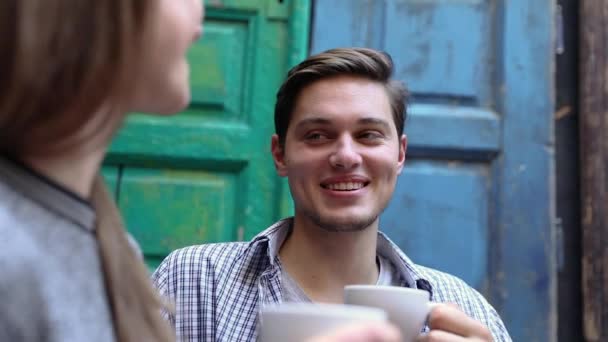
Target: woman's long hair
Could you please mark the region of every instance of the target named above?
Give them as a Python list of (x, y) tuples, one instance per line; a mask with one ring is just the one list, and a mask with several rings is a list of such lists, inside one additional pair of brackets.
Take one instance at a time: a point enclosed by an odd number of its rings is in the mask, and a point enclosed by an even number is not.
[[(136, 68), (146, 27), (157, 9), (155, 0), (1, 0), (0, 5), (0, 152), (14, 157), (53, 154), (92, 138), (105, 144), (124, 118), (124, 108), (119, 108), (126, 100), (137, 72)], [(174, 338), (160, 315), (161, 303), (150, 282), (144, 265), (129, 245), (119, 213), (99, 176), (93, 188), (92, 201), (97, 213), (97, 235), (107, 291), (117, 339), (121, 341), (167, 341)]]

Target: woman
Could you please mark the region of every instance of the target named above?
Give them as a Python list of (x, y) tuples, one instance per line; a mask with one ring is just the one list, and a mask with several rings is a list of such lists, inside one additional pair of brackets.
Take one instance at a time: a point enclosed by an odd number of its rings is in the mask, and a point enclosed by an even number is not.
[(200, 36), (203, 12), (201, 0), (5, 0), (0, 3), (0, 181), (0, 299), (0, 341), (170, 341), (174, 336), (159, 315), (161, 304), (149, 282), (147, 271), (130, 246), (115, 206), (97, 174), (111, 138), (129, 110), (161, 114), (175, 113), (186, 106), (189, 100), (188, 65), (185, 56), (188, 47)]
[[(188, 65), (185, 56), (187, 49), (201, 34), (203, 11), (202, 0), (2, 0), (0, 6), (0, 268), (0, 341), (170, 341), (174, 335), (160, 318), (161, 302), (149, 282), (147, 271), (129, 243), (118, 212), (99, 175), (99, 169), (112, 136), (122, 123), (127, 112), (134, 111), (169, 115), (183, 109), (189, 101)], [(357, 326), (321, 340), (336, 341), (354, 334), (364, 340), (394, 339), (396, 330), (379, 326), (367, 327)]]

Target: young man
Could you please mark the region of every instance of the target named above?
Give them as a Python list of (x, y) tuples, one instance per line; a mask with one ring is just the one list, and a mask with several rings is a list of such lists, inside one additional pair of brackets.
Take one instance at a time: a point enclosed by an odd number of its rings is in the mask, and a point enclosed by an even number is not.
[(480, 294), (455, 277), (415, 264), (379, 230), (378, 218), (392, 196), (397, 178), (404, 165), (407, 143), (403, 130), (406, 108), (406, 90), (400, 83), (392, 80), (393, 65), (389, 55), (369, 49), (333, 49), (309, 58), (291, 70), (278, 93), (275, 111), (275, 134), (272, 138), (272, 153), (278, 175), (287, 177), (294, 202), (295, 216), (277, 222), (248, 243), (231, 243), (195, 246), (175, 251), (163, 262), (153, 276), (156, 285), (162, 293), (176, 302), (178, 312), (169, 318), (180, 336), (205, 340), (252, 341), (256, 338), (256, 316), (260, 305), (285, 301), (342, 302), (344, 286), (350, 284), (375, 284), (420, 288), (429, 292), (434, 302), (457, 304), (439, 306), (431, 312), (427, 333), (420, 340), (444, 341), (457, 340), (510, 341), (510, 337), (497, 313)]

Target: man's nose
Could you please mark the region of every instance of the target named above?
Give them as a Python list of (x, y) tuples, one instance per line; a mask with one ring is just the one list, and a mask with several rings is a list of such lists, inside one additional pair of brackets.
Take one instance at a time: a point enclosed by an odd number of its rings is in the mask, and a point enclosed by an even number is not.
[(341, 137), (336, 141), (334, 150), (333, 150), (329, 160), (332, 167), (342, 169), (353, 169), (361, 164), (361, 156), (358, 150), (356, 142), (348, 135), (346, 135)]

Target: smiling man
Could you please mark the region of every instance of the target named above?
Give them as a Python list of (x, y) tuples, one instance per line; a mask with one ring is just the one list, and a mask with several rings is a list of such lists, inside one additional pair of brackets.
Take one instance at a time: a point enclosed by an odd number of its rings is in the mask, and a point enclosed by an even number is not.
[(353, 48), (331, 50), (311, 57), (292, 69), (278, 92), (274, 115), (276, 134), (271, 137), (272, 153), (277, 173), (288, 180), (294, 203), (295, 215), (274, 224), (248, 243), (232, 243), (194, 246), (171, 253), (154, 274), (155, 283), (162, 293), (176, 302), (176, 315), (167, 315), (181, 337), (212, 341), (255, 341), (257, 310), (264, 304), (289, 301), (342, 303), (344, 286), (351, 284), (373, 284), (419, 288), (428, 291), (433, 302), (457, 304), (437, 306), (431, 313), (426, 331), (420, 340), (439, 341), (511, 341), (499, 315), (482, 296), (456, 277), (415, 264), (379, 230), (379, 216), (389, 202), (405, 162), (407, 139), (403, 132), (406, 109), (406, 90), (401, 83), (391, 80), (393, 65), (389, 55), (371, 49)]

